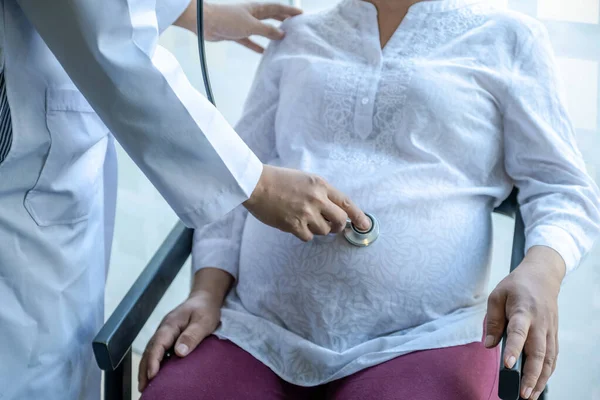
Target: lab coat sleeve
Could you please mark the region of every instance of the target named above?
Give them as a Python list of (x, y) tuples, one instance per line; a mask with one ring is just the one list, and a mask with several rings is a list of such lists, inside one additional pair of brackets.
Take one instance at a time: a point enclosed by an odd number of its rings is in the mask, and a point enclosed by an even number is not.
[(191, 1), (197, 1), (195, 0), (156, 0), (156, 7), (157, 21), (159, 33), (161, 33), (169, 27), (179, 18), (189, 5)]
[[(263, 163), (268, 164), (278, 157), (276, 149), (275, 134), (275, 125), (279, 96), (279, 85), (280, 73), (276, 59), (277, 48), (284, 43), (272, 43), (267, 49), (262, 59), (246, 102), (242, 116), (236, 127), (237, 132), (260, 159)], [(192, 268), (194, 273), (203, 268), (212, 267), (221, 269), (229, 273), (237, 280), (238, 272), (241, 242), (244, 226), (248, 213), (244, 207), (238, 207), (222, 219), (195, 231), (192, 255)]]
[(514, 67), (504, 113), (505, 169), (519, 189), (519, 199), (526, 230), (526, 251), (533, 246), (540, 245), (549, 247), (557, 251), (566, 263), (567, 273), (573, 270), (592, 246), (600, 231), (600, 205), (598, 188), (586, 171), (582, 156), (577, 147), (573, 129), (566, 111), (553, 53), (546, 30), (542, 25), (536, 27), (520, 49)]
[(189, 82), (174, 57), (157, 43), (159, 33), (155, 0), (18, 0), (18, 4), (67, 72), (75, 84), (126, 151), (164, 197), (185, 224), (191, 227), (199, 227), (222, 216), (250, 197), (262, 173), (262, 165), (222, 116)]

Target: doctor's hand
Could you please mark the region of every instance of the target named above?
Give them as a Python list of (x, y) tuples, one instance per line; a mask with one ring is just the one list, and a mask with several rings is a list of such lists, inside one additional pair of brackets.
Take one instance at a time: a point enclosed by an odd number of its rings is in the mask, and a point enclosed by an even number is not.
[(299, 171), (265, 165), (260, 179), (251, 197), (244, 204), (248, 211), (263, 223), (293, 234), (304, 241), (311, 241), (314, 235), (324, 235), (341, 232), (345, 228), (347, 217), (360, 229), (369, 230), (371, 222), (369, 218), (345, 195), (330, 185), (321, 177)]
[(226, 295), (234, 279), (229, 273), (217, 268), (204, 268), (195, 273), (193, 287), (187, 300), (173, 310), (164, 318), (156, 332), (148, 343), (140, 362), (138, 374), (138, 389), (141, 393), (159, 372), (161, 363), (170, 349), (174, 348), (175, 354), (179, 357), (184, 357), (191, 353), (203, 340), (214, 332), (220, 323), (221, 309)]
[[(302, 13), (301, 9), (285, 5), (274, 3), (215, 4), (204, 2), (204, 32), (206, 40), (213, 41), (232, 40), (258, 53), (262, 53), (264, 48), (248, 38), (253, 35), (262, 36), (272, 40), (281, 40), (284, 36), (284, 32), (276, 27), (262, 21), (270, 19), (282, 21), (288, 18)], [(197, 34), (197, 7), (196, 0), (192, 0), (189, 6), (174, 24), (185, 28)]]
[(521, 398), (537, 400), (543, 391), (549, 378), (555, 370), (558, 353), (558, 297), (562, 280), (565, 274), (565, 265), (561, 256), (549, 247), (541, 246), (532, 246), (522, 263), (496, 287), (489, 297), (488, 304), (485, 346), (489, 348), (498, 345), (506, 328), (507, 335), (504, 364), (511, 369), (523, 350), (526, 356), (521, 386)]

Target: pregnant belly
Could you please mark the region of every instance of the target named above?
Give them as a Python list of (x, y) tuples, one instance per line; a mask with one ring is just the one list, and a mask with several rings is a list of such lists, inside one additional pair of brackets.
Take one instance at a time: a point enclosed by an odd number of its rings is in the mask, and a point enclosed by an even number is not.
[(340, 235), (332, 241), (304, 243), (292, 236), (267, 227), (250, 216), (247, 220), (242, 241), (239, 276), (237, 287), (238, 296), (248, 311), (274, 322), (303, 337), (328, 348), (340, 350), (377, 336), (413, 327), (460, 308), (470, 306), (482, 301), (488, 273), (491, 237), (491, 219), (489, 209), (483, 205), (462, 204), (430, 207), (416, 206), (409, 211), (368, 209), (376, 214), (381, 224), (380, 238), (371, 246), (362, 249), (352, 246)]

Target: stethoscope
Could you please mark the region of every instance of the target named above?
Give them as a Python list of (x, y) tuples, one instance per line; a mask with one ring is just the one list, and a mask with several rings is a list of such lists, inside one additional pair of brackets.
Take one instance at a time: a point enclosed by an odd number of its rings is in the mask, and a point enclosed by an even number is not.
[[(358, 247), (365, 247), (371, 245), (379, 236), (379, 223), (375, 216), (369, 213), (365, 213), (367, 217), (371, 220), (371, 226), (367, 231), (360, 230), (348, 219), (343, 234), (346, 240), (351, 244)], [(213, 94), (210, 82), (206, 59), (204, 33), (203, 26), (203, 0), (197, 0), (197, 25), (198, 47), (201, 67), (206, 94), (209, 101), (216, 107), (216, 103)], [(300, 0), (289, 0), (289, 4), (296, 7), (301, 7)], [(325, 237), (334, 237), (338, 235), (329, 235)], [(325, 242), (328, 240), (319, 240), (319, 242)]]
[(346, 240), (351, 244), (358, 247), (364, 247), (368, 246), (374, 242), (379, 236), (379, 223), (375, 216), (369, 213), (364, 213), (371, 221), (371, 225), (369, 229), (365, 231), (359, 229), (349, 220), (347, 220), (345, 230), (344, 228), (343, 234)]

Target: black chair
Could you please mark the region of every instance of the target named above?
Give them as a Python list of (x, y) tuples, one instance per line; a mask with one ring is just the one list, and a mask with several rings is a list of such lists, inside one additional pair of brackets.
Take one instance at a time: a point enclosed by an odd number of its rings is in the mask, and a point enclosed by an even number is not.
[[(160, 300), (190, 255), (193, 235), (193, 231), (178, 223), (170, 233), (94, 340), (93, 349), (98, 365), (105, 373), (105, 400), (130, 400), (132, 392), (131, 382), (132, 376), (132, 357), (131, 350), (132, 344)], [(524, 227), (517, 201), (515, 190), (494, 212), (516, 219), (515, 223), (510, 271), (512, 272), (520, 263), (524, 256)], [(499, 373), (499, 397), (503, 400), (515, 400), (519, 399), (522, 358), (520, 358), (512, 369), (505, 368), (501, 363)], [(546, 391), (539, 399), (547, 400)], [(502, 346), (502, 361), (504, 352), (504, 340)]]

